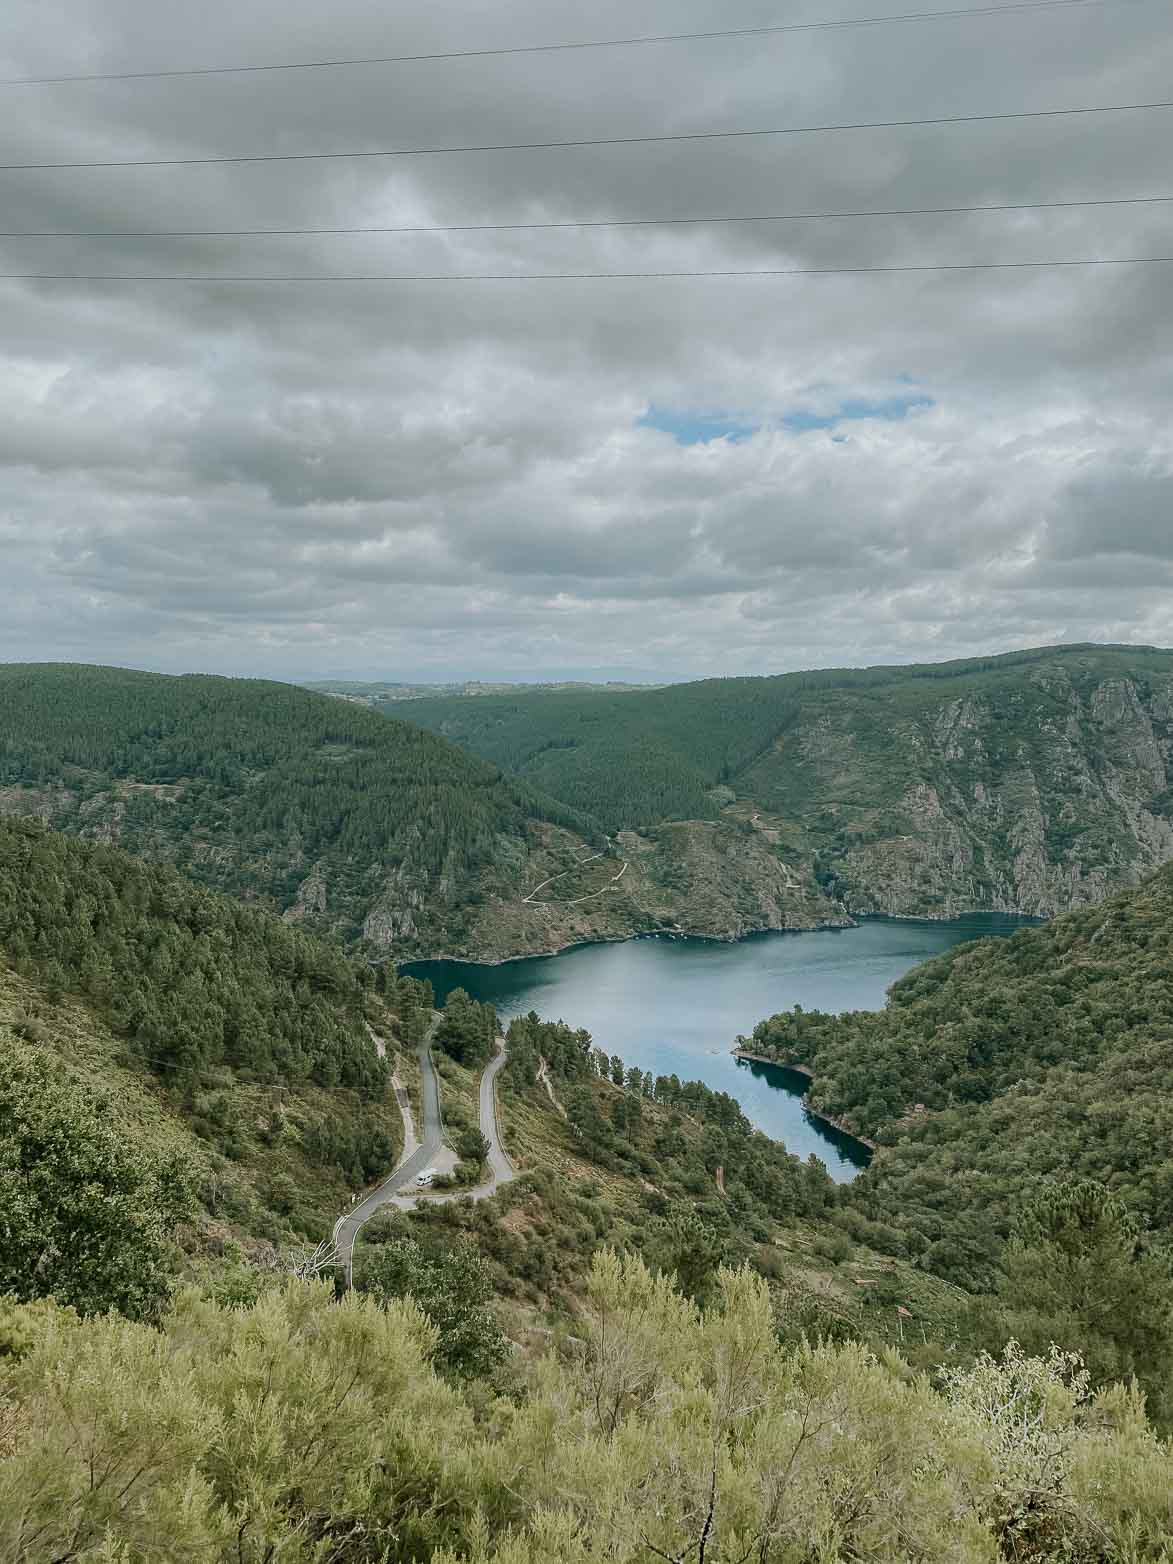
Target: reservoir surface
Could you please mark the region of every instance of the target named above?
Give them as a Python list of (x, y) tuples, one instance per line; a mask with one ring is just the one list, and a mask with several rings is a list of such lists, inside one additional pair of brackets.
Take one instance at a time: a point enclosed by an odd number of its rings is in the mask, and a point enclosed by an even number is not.
[(734, 1059), (731, 1052), (737, 1034), (749, 1035), (757, 1021), (794, 1005), (834, 1012), (882, 1007), (888, 986), (913, 966), (961, 942), (987, 936), (1006, 936), (1030, 920), (994, 915), (973, 915), (952, 921), (870, 919), (850, 929), (755, 935), (734, 943), (665, 936), (575, 947), (559, 954), (490, 965), (450, 961), (405, 963), (403, 973), (430, 979), (441, 1002), (457, 986), (496, 1008), (503, 1021), (528, 1011), (590, 1031), (597, 1046), (642, 1069), (702, 1081), (735, 1097), (753, 1123), (800, 1157), (819, 1156), (837, 1182), (849, 1181), (867, 1161), (867, 1148), (809, 1114), (800, 1102), (806, 1083), (790, 1071)]

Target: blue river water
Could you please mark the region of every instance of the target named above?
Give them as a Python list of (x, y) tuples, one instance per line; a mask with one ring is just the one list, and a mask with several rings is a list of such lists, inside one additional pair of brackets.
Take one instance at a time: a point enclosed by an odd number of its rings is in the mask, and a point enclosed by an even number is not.
[(440, 1001), (457, 986), (495, 1006), (503, 1020), (528, 1011), (590, 1030), (596, 1045), (642, 1069), (702, 1081), (735, 1097), (753, 1123), (799, 1156), (818, 1155), (837, 1182), (849, 1181), (868, 1160), (867, 1148), (810, 1114), (801, 1102), (806, 1083), (791, 1071), (735, 1059), (730, 1051), (738, 1034), (748, 1035), (760, 1019), (793, 1006), (837, 1012), (882, 1007), (888, 986), (913, 966), (961, 942), (988, 936), (1006, 936), (1029, 920), (982, 913), (951, 921), (869, 919), (850, 929), (758, 934), (734, 943), (665, 936), (575, 947), (561, 953), (492, 965), (450, 961), (417, 962), (403, 966), (404, 973), (431, 980)]

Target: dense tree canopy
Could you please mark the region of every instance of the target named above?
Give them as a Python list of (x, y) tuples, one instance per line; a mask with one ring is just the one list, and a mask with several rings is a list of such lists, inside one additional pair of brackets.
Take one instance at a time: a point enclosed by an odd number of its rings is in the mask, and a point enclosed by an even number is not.
[(224, 1064), (260, 1080), (280, 1079), (350, 1087), (368, 1099), (382, 1095), (386, 1076), (365, 1028), (362, 1003), (368, 975), (338, 950), (262, 912), (196, 886), (168, 868), (142, 863), (123, 852), (69, 839), (30, 822), (0, 819), (0, 949), (17, 969), (31, 972), (52, 991), (80, 991), (145, 1062), (173, 1084), (192, 1086), (213, 1066)]
[(412, 1298), (437, 1333), (432, 1360), (441, 1371), (458, 1378), (482, 1377), (491, 1373), (508, 1356), (508, 1345), (491, 1305), (493, 1290), (490, 1274), (474, 1248), (465, 1242), (423, 1244), (414, 1238), (393, 1238), (386, 1243), (364, 1246), (354, 1285), (384, 1304), (396, 1299)]
[(1020, 1211), (1001, 1263), (997, 1305), (989, 1335), (993, 1346), (1015, 1338), (1029, 1351), (1045, 1353), (1053, 1341), (1079, 1352), (1095, 1385), (1136, 1379), (1145, 1390), (1150, 1412), (1167, 1426), (1173, 1406), (1173, 1283), (1167, 1258), (1147, 1247), (1130, 1212), (1103, 1185), (1090, 1179), (1048, 1184)]
[(811, 1103), (879, 1141), (883, 1149), (850, 1197), (906, 1230), (910, 1251), (967, 1286), (985, 1286), (1018, 1207), (1043, 1177), (1073, 1175), (1102, 1180), (1165, 1242), (1173, 1236), (1173, 871), (1167, 868), (1133, 891), (1006, 938), (961, 945), (910, 972), (892, 987), (886, 1009), (835, 1016), (796, 1009), (761, 1021), (746, 1044), (756, 1053), (812, 1070)]
[(594, 830), (570, 809), (410, 724), (386, 719), (362, 706), (277, 683), (198, 676), (178, 677), (72, 665), (0, 665), (0, 783), (42, 792), (27, 807), (48, 812), (55, 826), (75, 833), (103, 830), (140, 855), (176, 862), (189, 875), (222, 890), (264, 898), (281, 910), (293, 904), (308, 878), (304, 912), (349, 940), (360, 938), (365, 920), (389, 883), (400, 885), (416, 916), (452, 924), (477, 890), (478, 876), (515, 872), (517, 849), (504, 850), (534, 819)]
[(435, 1037), (435, 1043), (459, 1063), (468, 1067), (480, 1067), (491, 1058), (498, 1029), (495, 1011), (492, 1006), (473, 1000), (465, 990), (458, 988), (448, 995)]
[(87, 1314), (116, 1310), (131, 1318), (153, 1317), (167, 1297), (172, 1269), (169, 1234), (192, 1207), (188, 1170), (179, 1159), (156, 1159), (118, 1134), (106, 1103), (45, 1075), (43, 1057), (31, 1048), (11, 1048), (0, 1053), (0, 1292), (24, 1300), (50, 1296)]

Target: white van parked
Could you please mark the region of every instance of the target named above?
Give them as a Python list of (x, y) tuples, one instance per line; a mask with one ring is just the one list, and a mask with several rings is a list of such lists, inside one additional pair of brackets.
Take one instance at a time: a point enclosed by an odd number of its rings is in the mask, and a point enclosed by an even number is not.
[(424, 1187), (430, 1186), (435, 1179), (437, 1170), (433, 1168), (428, 1168), (421, 1172), (416, 1179), (417, 1186)]

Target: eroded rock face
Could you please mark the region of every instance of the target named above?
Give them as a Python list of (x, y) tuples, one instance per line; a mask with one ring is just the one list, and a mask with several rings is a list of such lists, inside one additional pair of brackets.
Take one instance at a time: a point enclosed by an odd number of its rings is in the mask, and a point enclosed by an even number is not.
[(886, 779), (890, 796), (866, 810), (837, 809), (839, 851), (829, 855), (845, 905), (855, 912), (948, 917), (976, 909), (1044, 916), (1096, 902), (1115, 888), (1135, 883), (1173, 857), (1173, 834), (1168, 797), (1173, 739), (1173, 692), (1168, 685), (1114, 677), (1081, 690), (1061, 670), (1049, 669), (1004, 700), (969, 696), (943, 704), (921, 721), (897, 719), (883, 736), (882, 758), (904, 755), (898, 792), (891, 775), (877, 777), (877, 755), (847, 731), (810, 733), (805, 751), (818, 771), (855, 769), (858, 790), (882, 795)]
[(325, 917), (327, 910), (327, 883), (325, 875), (320, 868), (316, 868), (300, 883), (295, 901), (283, 913), (284, 920), (288, 922), (299, 922), (318, 917)]
[(414, 941), (419, 933), (411, 908), (392, 908), (380, 907), (368, 914), (363, 925), (363, 940), (376, 950), (390, 951), (398, 944)]

